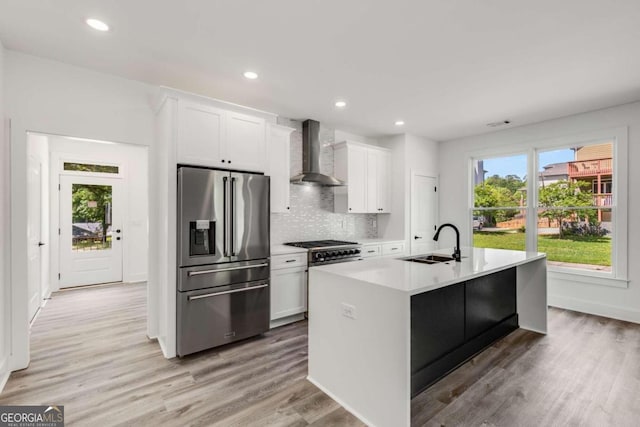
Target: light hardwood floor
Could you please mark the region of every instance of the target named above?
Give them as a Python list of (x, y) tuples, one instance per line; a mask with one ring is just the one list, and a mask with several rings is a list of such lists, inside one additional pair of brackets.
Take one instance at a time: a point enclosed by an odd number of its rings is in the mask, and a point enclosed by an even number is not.
[[(28, 369), (13, 374), (0, 398), (0, 404), (63, 404), (68, 425), (268, 426), (362, 426), (360, 422), (306, 380), (307, 360), (307, 324), (302, 322), (273, 330), (261, 337), (180, 359), (168, 360), (163, 358), (157, 344), (145, 337), (145, 285), (138, 284), (91, 288), (57, 293), (42, 311), (32, 329), (32, 360)], [(640, 419), (640, 325), (552, 308), (550, 312), (550, 333), (547, 337), (520, 329), (492, 346), (412, 400), (412, 426), (469, 426), (637, 426)]]

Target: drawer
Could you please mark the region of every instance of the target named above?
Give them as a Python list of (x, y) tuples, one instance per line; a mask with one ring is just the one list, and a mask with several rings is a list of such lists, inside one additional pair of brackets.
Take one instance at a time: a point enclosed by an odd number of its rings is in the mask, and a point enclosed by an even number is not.
[(286, 268), (301, 267), (307, 267), (307, 253), (296, 253), (292, 254), (277, 255), (271, 257), (271, 269), (274, 270)]
[(362, 248), (361, 256), (365, 258), (367, 257), (371, 257), (380, 256), (381, 254), (381, 246), (379, 245), (364, 245)]
[(383, 256), (388, 255), (400, 255), (404, 253), (404, 243), (400, 242), (395, 242), (397, 243), (386, 243), (381, 245), (382, 247), (382, 254)]

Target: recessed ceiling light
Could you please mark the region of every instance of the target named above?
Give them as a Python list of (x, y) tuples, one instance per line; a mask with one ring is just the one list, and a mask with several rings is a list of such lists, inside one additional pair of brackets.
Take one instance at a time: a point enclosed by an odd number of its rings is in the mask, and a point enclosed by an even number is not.
[(347, 104), (346, 101), (342, 100), (339, 100), (335, 102), (335, 106), (339, 108), (343, 108), (346, 107)]
[(396, 126), (402, 126), (406, 123), (405, 122), (401, 120), (397, 120), (395, 123)]
[(87, 25), (88, 25), (94, 29), (100, 31), (104, 32), (109, 31), (109, 26), (105, 23), (104, 22), (97, 19), (90, 18), (86, 20)]
[(255, 72), (251, 71), (247, 71), (243, 73), (244, 77), (248, 79), (253, 80), (258, 78), (258, 74)]

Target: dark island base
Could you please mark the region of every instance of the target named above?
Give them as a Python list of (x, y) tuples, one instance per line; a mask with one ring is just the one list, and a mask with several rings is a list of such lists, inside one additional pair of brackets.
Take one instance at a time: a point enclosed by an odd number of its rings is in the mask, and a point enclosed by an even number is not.
[(519, 328), (518, 314), (513, 314), (487, 331), (468, 341), (421, 369), (411, 375), (411, 397), (414, 397), (470, 359), (499, 339)]

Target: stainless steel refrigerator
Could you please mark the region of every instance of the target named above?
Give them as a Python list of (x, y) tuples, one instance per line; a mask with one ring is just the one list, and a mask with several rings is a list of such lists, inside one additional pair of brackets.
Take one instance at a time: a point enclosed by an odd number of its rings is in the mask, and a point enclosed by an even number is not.
[(187, 167), (178, 167), (178, 216), (177, 329), (177, 355), (182, 356), (260, 334), (269, 329), (270, 306), (269, 274), (270, 238), (269, 177), (263, 175)]

